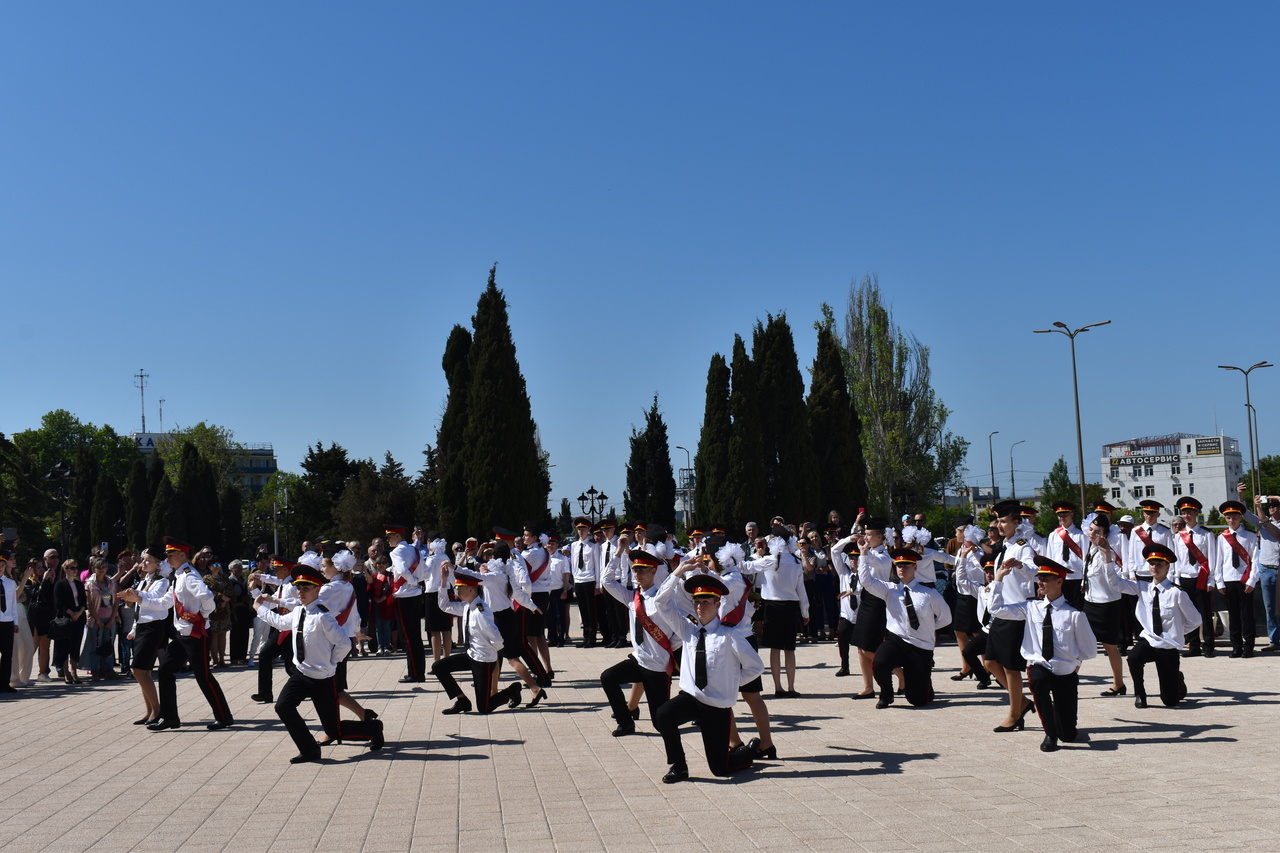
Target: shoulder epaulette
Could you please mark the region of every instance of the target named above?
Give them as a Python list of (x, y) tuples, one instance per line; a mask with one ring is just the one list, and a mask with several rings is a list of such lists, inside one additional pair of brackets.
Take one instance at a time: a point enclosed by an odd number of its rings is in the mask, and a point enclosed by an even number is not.
[(329, 609), (324, 604), (318, 604), (317, 607), (322, 613), (328, 613)]
[(1018, 540), (1017, 540), (1016, 544), (1020, 546), (1028, 544), (1026, 539), (1020, 539)]
[(483, 601), (477, 600), (474, 605), (473, 609), (482, 612), (485, 610)]

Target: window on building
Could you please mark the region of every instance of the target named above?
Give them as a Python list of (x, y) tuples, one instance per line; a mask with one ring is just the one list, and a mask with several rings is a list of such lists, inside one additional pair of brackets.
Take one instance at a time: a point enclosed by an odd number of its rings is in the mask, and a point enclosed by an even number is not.
[(1177, 496), (1182, 494), (1182, 488), (1180, 484), (1172, 484), (1172, 494)]
[(1120, 500), (1121, 494), (1121, 488), (1112, 488), (1111, 491), (1111, 498), (1116, 501)]
[(1190, 483), (1188, 487), (1188, 494), (1190, 495), (1194, 495), (1195, 491), (1194, 490), (1194, 483)]
[(1119, 478), (1119, 467), (1110, 467), (1110, 479), (1114, 480)]
[(1188, 462), (1187, 467), (1187, 471), (1188, 475), (1192, 474), (1193, 472), (1193, 463)]
[(1148, 465), (1145, 468), (1145, 476), (1150, 477), (1154, 475), (1154, 466)]
[(1132, 479), (1136, 480), (1141, 478), (1142, 470), (1140, 466), (1133, 466), (1131, 476)]
[(1146, 486), (1146, 497), (1150, 498), (1154, 497), (1155, 493), (1155, 486)]
[(1192, 448), (1190, 444), (1189, 445), (1188, 443), (1186, 452), (1189, 454), (1192, 452)]
[(1132, 496), (1135, 498), (1142, 498), (1142, 487), (1134, 487), (1132, 490)]
[(1176, 476), (1180, 475), (1180, 465), (1175, 464), (1171, 465), (1170, 472), (1171, 476)]

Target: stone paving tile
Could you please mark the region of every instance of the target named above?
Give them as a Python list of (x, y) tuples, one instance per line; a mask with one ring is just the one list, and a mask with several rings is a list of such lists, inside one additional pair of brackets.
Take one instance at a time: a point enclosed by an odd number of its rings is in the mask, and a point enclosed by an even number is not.
[[(616, 650), (556, 649), (557, 683), (539, 709), (442, 717), (447, 702), (435, 683), (407, 691), (397, 684), (404, 659), (361, 659), (350, 663), (353, 692), (385, 721), (389, 748), (375, 755), (354, 744), (327, 747), (323, 764), (291, 766), (292, 745), (270, 706), (250, 702), (256, 674), (244, 668), (217, 672), (239, 724), (226, 732), (205, 732), (208, 710), (190, 678), (178, 685), (184, 729), (154, 734), (129, 724), (141, 710), (133, 683), (33, 687), (0, 704), (0, 721), (13, 733), (0, 769), (0, 847), (26, 850), (269, 851), (330, 849), (378, 851), (491, 850), (535, 851), (748, 850), (1001, 851), (1280, 850), (1280, 830), (1269, 819), (1280, 799), (1266, 784), (1280, 755), (1280, 657), (1184, 661), (1193, 701), (1186, 708), (1136, 710), (1131, 700), (1096, 697), (1106, 680), (1086, 667), (1079, 713), (1088, 741), (1049, 755), (1038, 752), (1041, 731), (1033, 716), (1025, 732), (992, 734), (1005, 709), (999, 696), (945, 680), (954, 670), (955, 647), (939, 650), (938, 704), (923, 710), (850, 701), (832, 677), (835, 648), (825, 645), (798, 649), (800, 699), (775, 700), (766, 693), (781, 758), (733, 780), (709, 779), (696, 731), (684, 738), (694, 781), (662, 786), (663, 750), (645, 711), (637, 736), (615, 739), (598, 684), (598, 673), (624, 656)], [(91, 749), (94, 768), (109, 767), (119, 785), (85, 763)], [(751, 735), (750, 715), (738, 715), (746, 737)]]

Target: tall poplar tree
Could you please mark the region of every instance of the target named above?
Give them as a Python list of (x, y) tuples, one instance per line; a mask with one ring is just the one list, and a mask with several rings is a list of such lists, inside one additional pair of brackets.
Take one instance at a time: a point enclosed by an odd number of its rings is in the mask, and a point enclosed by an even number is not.
[(90, 522), (90, 541), (95, 545), (105, 541), (108, 545), (108, 556), (119, 552), (125, 546), (125, 508), (123, 498), (115, 481), (106, 470), (101, 469), (95, 487)]
[(766, 483), (762, 461), (764, 447), (759, 412), (755, 366), (748, 355), (741, 336), (735, 335), (731, 365), (730, 411), (732, 424), (729, 446), (729, 466), (726, 483), (729, 517), (720, 520), (731, 530), (738, 530), (749, 520), (764, 524)]
[(535, 428), (525, 381), (518, 364), (504, 293), (496, 287), (496, 264), (490, 271), (487, 287), (480, 297), (472, 320), (473, 340), (469, 355), (471, 382), (467, 400), (467, 423), (464, 433), (468, 531), (483, 531), (494, 525), (517, 527), (526, 520), (545, 516), (547, 493), (540, 472)]
[(732, 426), (730, 414), (730, 370), (722, 354), (716, 352), (711, 359), (708, 371), (704, 412), (697, 453), (694, 461), (695, 475), (694, 514), (697, 521), (705, 525), (724, 523), (731, 512), (726, 489), (730, 462), (729, 449)]
[(658, 406), (658, 399), (656, 393), (652, 405), (645, 413), (645, 428), (638, 433), (633, 427), (631, 439), (631, 453), (626, 472), (627, 489), (624, 495), (625, 513), (634, 520), (644, 520), (661, 524), (669, 531), (675, 531), (675, 506), (676, 486), (670, 459), (668, 432)]
[(157, 547), (166, 535), (183, 538), (179, 531), (185, 522), (176, 500), (175, 489), (167, 476), (162, 476), (152, 504), (151, 512), (148, 522), (146, 538), (146, 547)]
[(243, 553), (243, 499), (240, 489), (232, 484), (226, 484), (222, 492), (219, 503), (222, 537), (220, 554), (225, 565), (237, 558)]
[(756, 366), (756, 391), (763, 449), (762, 461), (766, 486), (765, 507), (769, 515), (780, 515), (792, 522), (816, 521), (819, 504), (817, 462), (809, 429), (808, 414), (804, 401), (804, 385), (799, 368), (791, 329), (784, 314), (775, 317), (770, 314), (766, 323), (757, 323), (753, 337), (753, 361)]
[(126, 530), (128, 546), (136, 550), (147, 546), (146, 529), (151, 507), (152, 493), (144, 461), (139, 457), (133, 464), (126, 486)]
[(823, 305), (823, 319), (815, 323), (817, 334), (817, 346), (807, 404), (811, 436), (817, 460), (820, 506), (823, 517), (831, 510), (838, 510), (845, 519), (852, 521), (858, 509), (867, 504), (866, 470), (861, 441), (861, 423), (849, 392), (841, 348), (834, 329), (834, 318), (829, 306)]
[(467, 525), (466, 448), (464, 437), (467, 425), (467, 408), (471, 387), (471, 373), (469, 360), (472, 343), (471, 334), (460, 325), (455, 325), (446, 342), (442, 363), (448, 389), (446, 404), (437, 432), (435, 450), (438, 475), (437, 496), (438, 516), (437, 523), (445, 538), (451, 542), (464, 540), (469, 533)]

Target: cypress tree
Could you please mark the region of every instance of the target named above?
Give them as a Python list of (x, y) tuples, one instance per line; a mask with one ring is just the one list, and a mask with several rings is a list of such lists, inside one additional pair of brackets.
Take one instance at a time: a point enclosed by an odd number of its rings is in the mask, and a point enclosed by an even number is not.
[(471, 373), (469, 361), (472, 339), (470, 333), (460, 325), (455, 325), (447, 339), (442, 363), (448, 387), (446, 404), (436, 436), (436, 461), (438, 473), (437, 500), (439, 529), (449, 541), (462, 541), (468, 534), (466, 513), (467, 509), (466, 467), (464, 435), (467, 423), (467, 407), (471, 386)]
[(92, 539), (91, 520), (94, 492), (101, 469), (89, 445), (84, 444), (77, 449), (73, 466), (75, 477), (71, 482), (69, 504), (67, 515), (69, 526), (67, 540), (69, 554), (63, 555), (65, 559), (71, 558), (82, 560), (88, 557), (90, 549), (101, 541)]
[(152, 494), (144, 461), (139, 458), (134, 461), (127, 483), (126, 524), (127, 546), (138, 550), (146, 545), (146, 530), (151, 507)]
[(383, 525), (396, 522), (409, 524), (409, 519), (384, 516), (378, 505), (380, 488), (378, 472), (371, 460), (359, 460), (352, 464), (356, 472), (334, 508), (337, 528), (343, 531), (344, 535), (357, 537), (366, 542), (383, 535)]
[(629, 454), (625, 476), (626, 486), (623, 497), (624, 513), (631, 521), (647, 520), (646, 511), (650, 489), (649, 475), (650, 471), (647, 462), (648, 445), (645, 434), (637, 431), (633, 426), (629, 442)]
[(400, 520), (409, 525), (416, 520), (416, 499), (409, 479), (402, 466), (389, 451), (385, 453), (383, 466), (377, 471), (377, 494), (374, 506), (385, 524), (387, 520)]
[(423, 451), (424, 465), (413, 485), (416, 507), (415, 517), (425, 526), (440, 529), (439, 488), (439, 471), (438, 454), (434, 446), (428, 445)]
[(783, 314), (776, 317), (769, 315), (767, 324), (757, 323), (753, 344), (753, 360), (757, 368), (757, 395), (761, 424), (767, 512), (797, 522), (816, 519), (818, 503), (818, 472), (804, 398), (804, 385), (800, 373), (791, 329)]
[(158, 547), (165, 535), (172, 535), (182, 539), (181, 533), (175, 532), (186, 522), (181, 518), (174, 487), (167, 476), (161, 476), (155, 497), (152, 502), (151, 514), (148, 521), (145, 547)]
[(173, 509), (169, 517), (171, 527), (164, 533), (187, 542), (197, 549), (207, 543), (201, 541), (203, 531), (200, 520), (201, 510), (201, 483), (200, 460), (197, 448), (191, 442), (184, 442), (181, 448), (178, 481), (174, 491)]
[(694, 514), (698, 521), (704, 524), (722, 523), (729, 513), (726, 481), (729, 464), (729, 445), (732, 427), (729, 408), (730, 370), (723, 356), (717, 353), (712, 356), (708, 371), (704, 412), (697, 453), (694, 460), (695, 476)]
[(807, 404), (812, 441), (817, 459), (820, 507), (824, 519), (829, 510), (838, 510), (846, 521), (852, 521), (858, 509), (867, 504), (866, 468), (862, 453), (860, 423), (849, 392), (840, 346), (833, 329), (834, 323), (827, 308), (827, 317), (817, 324), (817, 346)]
[(671, 462), (667, 427), (658, 407), (658, 398), (655, 394), (652, 406), (646, 413), (646, 427), (644, 433), (646, 448), (645, 462), (647, 469), (648, 492), (644, 512), (647, 519), (661, 524), (669, 531), (676, 531), (675, 518), (676, 485)]
[(225, 484), (219, 504), (222, 537), (220, 553), (224, 561), (224, 565), (237, 558), (243, 551), (242, 527), (243, 523), (243, 499), (239, 488), (232, 484)]
[(217, 555), (222, 556), (223, 547), (222, 524), (218, 478), (212, 465), (206, 457), (199, 455), (199, 468), (197, 518), (196, 544), (210, 547)]
[(467, 400), (467, 421), (463, 443), (466, 448), (464, 481), (467, 489), (467, 530), (482, 531), (495, 524), (515, 528), (526, 519), (543, 517), (547, 498), (540, 475), (534, 423), (525, 381), (520, 371), (511, 334), (505, 297), (496, 286), (496, 264), (490, 271), (487, 288), (478, 301), (469, 356), (471, 382)]
[(91, 540), (95, 545), (104, 541), (108, 543), (108, 556), (113, 555), (123, 548), (125, 543), (125, 510), (123, 498), (116, 483), (106, 470), (101, 469), (95, 487), (90, 523), (90, 532)]
[(726, 480), (727, 510), (730, 517), (719, 520), (730, 530), (740, 529), (748, 521), (766, 522), (765, 492), (766, 484), (762, 460), (764, 452), (754, 365), (748, 355), (741, 336), (735, 335), (731, 365), (731, 388), (729, 401), (732, 423), (729, 446), (729, 465)]
[(318, 538), (335, 529), (335, 507), (347, 485), (355, 473), (355, 463), (349, 459), (346, 450), (332, 442), (327, 450), (318, 441), (314, 448), (309, 447), (302, 463), (304, 472), (290, 492), (288, 504), (294, 515), (293, 523), (289, 527), (291, 535), (307, 538)]

